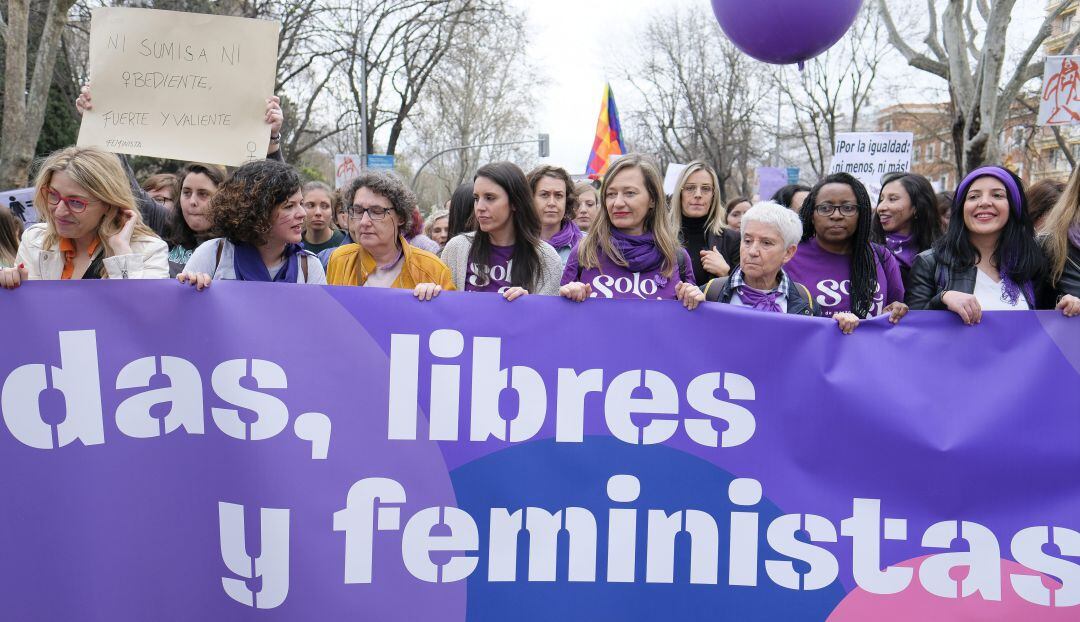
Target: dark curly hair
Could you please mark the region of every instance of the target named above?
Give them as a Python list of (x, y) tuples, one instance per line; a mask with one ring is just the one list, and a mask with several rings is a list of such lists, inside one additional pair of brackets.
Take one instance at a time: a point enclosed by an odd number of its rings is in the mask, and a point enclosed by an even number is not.
[(210, 209), (215, 235), (227, 238), (230, 242), (260, 246), (266, 243), (268, 234), (273, 225), (275, 210), (302, 189), (300, 177), (292, 166), (275, 160), (256, 160), (240, 166), (221, 186), (211, 201)]
[(353, 205), (356, 193), (362, 188), (366, 188), (376, 194), (389, 200), (394, 211), (401, 221), (399, 228), (399, 236), (409, 238), (413, 225), (413, 212), (417, 205), (416, 197), (410, 189), (395, 175), (388, 172), (367, 170), (350, 182), (343, 192), (342, 196), (345, 210)]

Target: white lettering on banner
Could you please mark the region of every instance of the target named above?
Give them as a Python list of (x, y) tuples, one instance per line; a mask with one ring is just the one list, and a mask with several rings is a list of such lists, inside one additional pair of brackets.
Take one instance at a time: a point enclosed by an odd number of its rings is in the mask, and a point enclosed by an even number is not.
[[(603, 391), (604, 369), (580, 371), (563, 368), (556, 371), (555, 441), (581, 443), (584, 438), (584, 400), (589, 393), (604, 394), (604, 418), (612, 435), (629, 444), (645, 445), (661, 443), (671, 438), (682, 424), (689, 438), (705, 447), (734, 447), (750, 440), (756, 425), (753, 413), (735, 402), (751, 402), (757, 397), (752, 381), (736, 373), (707, 373), (693, 379), (687, 384), (686, 397), (693, 411), (678, 419), (662, 418), (681, 414), (678, 388), (668, 376), (656, 370), (630, 370), (617, 375)], [(521, 443), (537, 436), (548, 416), (547, 383), (541, 373), (527, 366), (502, 367), (500, 337), (473, 337), (472, 344), (470, 435), (470, 441), (482, 442), (491, 439)], [(391, 336), (388, 436), (389, 440), (416, 440), (421, 376), (419, 335), (395, 334)], [(429, 440), (456, 441), (459, 437), (459, 399), (446, 400), (448, 394), (460, 399), (458, 392), (446, 393), (447, 386), (458, 387), (462, 382), (461, 366), (438, 363), (430, 366)], [(464, 355), (466, 341), (460, 332), (445, 329), (431, 332), (426, 353), (444, 362)], [(499, 410), (500, 398), (504, 390), (517, 393), (517, 412), (510, 415)], [(631, 397), (642, 386), (651, 392), (648, 398)], [(727, 401), (716, 398), (715, 393), (721, 389), (729, 395)], [(661, 415), (642, 424), (640, 415)]]
[[(256, 557), (250, 556), (245, 545), (244, 506), (219, 501), (219, 527), (221, 556), (226, 566), (235, 577), (222, 577), (222, 586), (227, 595), (237, 602), (258, 609), (271, 609), (280, 606), (287, 596), (289, 587), (289, 509), (260, 508), (260, 554)], [(252, 590), (250, 580), (261, 579), (260, 590)]]
[(642, 278), (641, 273), (635, 272), (630, 276), (616, 277), (601, 273), (592, 279), (593, 292), (589, 296), (596, 297), (612, 298), (617, 294), (632, 294), (641, 299), (662, 298), (654, 296), (659, 290), (659, 286), (654, 278)]
[[(65, 331), (59, 333), (60, 367), (37, 364), (22, 365), (9, 373), (0, 389), (0, 406), (5, 424), (15, 439), (30, 447), (47, 450), (61, 448), (77, 440), (84, 445), (100, 445), (106, 443), (96, 331)], [(124, 366), (117, 375), (115, 385), (117, 391), (140, 390), (121, 402), (114, 413), (118, 431), (132, 439), (158, 437), (181, 430), (188, 434), (201, 435), (205, 433), (205, 409), (202, 376), (194, 364), (184, 359), (170, 356), (141, 357)], [(212, 419), (222, 433), (240, 440), (258, 441), (275, 437), (289, 427), (289, 409), (282, 400), (264, 391), (286, 389), (288, 385), (285, 370), (274, 362), (258, 359), (233, 359), (217, 364), (210, 377), (215, 396), (237, 408), (211, 408)], [(331, 421), (324, 413), (302, 413), (294, 422), (296, 437), (312, 443), (312, 459), (326, 459), (331, 431)], [(169, 386), (150, 389), (151, 379), (163, 375)], [(170, 406), (162, 417), (152, 414), (160, 404)], [(243, 379), (253, 379), (257, 391), (243, 386)], [(43, 401), (52, 403), (50, 408), (42, 408)], [(240, 408), (248, 413), (242, 418)]]
[[(455, 507), (420, 508), (407, 520), (401, 515), (408, 496), (400, 483), (388, 478), (367, 478), (354, 483), (348, 493), (345, 508), (334, 513), (334, 530), (345, 534), (345, 584), (373, 584), (375, 531), (399, 532), (402, 563), (413, 577), (432, 584), (466, 580), (479, 565), (479, 556), (487, 555), (488, 582), (518, 582), (519, 551), (527, 555), (528, 582), (553, 582), (563, 564), (570, 582), (596, 582), (600, 542), (606, 543), (607, 583), (636, 582), (637, 542), (645, 542), (645, 584), (674, 583), (676, 574), (676, 541), (688, 549), (689, 583), (704, 585), (757, 586), (760, 568), (775, 585), (795, 591), (817, 591), (833, 584), (841, 574), (838, 556), (818, 543), (838, 544), (840, 535), (851, 538), (851, 566), (857, 586), (871, 594), (890, 595), (910, 590), (915, 570), (905, 567), (880, 567), (882, 542), (907, 540), (906, 519), (883, 518), (883, 530), (879, 499), (854, 498), (851, 516), (840, 521), (839, 536), (834, 522), (824, 516), (797, 513), (780, 515), (765, 526), (766, 540), (772, 551), (788, 559), (758, 560), (759, 512), (747, 510), (763, 500), (760, 481), (740, 477), (729, 484), (730, 516), (722, 520), (705, 511), (624, 507), (639, 498), (641, 483), (634, 475), (614, 474), (607, 480), (607, 498), (618, 506), (608, 509), (607, 538), (599, 539), (596, 516), (588, 509), (573, 506), (557, 510), (535, 507), (490, 509), (486, 554), (473, 516)], [(953, 549), (959, 537), (969, 550), (931, 554), (918, 565), (919, 588), (944, 599), (966, 598), (977, 593), (983, 600), (1000, 601), (1003, 581), (998, 540), (986, 526), (966, 520), (933, 523), (922, 536), (923, 547)], [(1011, 542), (1014, 559), (1033, 572), (1056, 577), (1062, 585), (1053, 592), (1043, 584), (1043, 576), (1012, 573), (1008, 577), (1017, 594), (1026, 601), (1050, 607), (1069, 607), (1080, 604), (1080, 565), (1050, 554), (1042, 548), (1050, 542), (1048, 527), (1034, 527), (1019, 531)], [(1055, 526), (1052, 539), (1062, 556), (1080, 556), (1080, 532)], [(719, 576), (721, 521), (730, 524), (727, 578)], [(967, 577), (958, 583), (952, 570), (968, 568)], [(568, 533), (568, 546), (557, 545), (563, 529)], [(519, 547), (521, 531), (528, 531), (527, 547)], [(807, 572), (796, 571), (795, 561), (809, 567)], [(431, 552), (454, 554), (437, 556), (441, 563), (432, 560)]]

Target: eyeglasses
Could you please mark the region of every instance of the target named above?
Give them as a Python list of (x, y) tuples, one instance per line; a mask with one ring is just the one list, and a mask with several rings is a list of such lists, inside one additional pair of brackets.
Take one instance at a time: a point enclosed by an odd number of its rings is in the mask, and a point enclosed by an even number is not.
[(843, 204), (839, 205), (825, 204), (818, 204), (814, 209), (817, 215), (828, 217), (834, 214), (836, 210), (840, 211), (841, 215), (846, 216), (851, 216), (857, 214), (859, 207), (855, 204)]
[(156, 196), (152, 197), (155, 202), (163, 206), (167, 203), (172, 201), (173, 199), (169, 197), (163, 196)]
[(700, 189), (701, 195), (707, 195), (712, 194), (714, 188), (710, 185), (683, 185), (683, 192), (689, 195), (695, 195)]
[(379, 221), (385, 218), (387, 214), (393, 211), (393, 208), (387, 208), (376, 206), (365, 208), (355, 205), (353, 205), (346, 210), (350, 220), (361, 221), (366, 212), (372, 221)]
[(50, 188), (47, 192), (47, 199), (49, 204), (57, 207), (62, 200), (69, 210), (74, 213), (80, 213), (86, 210), (88, 205), (98, 201), (88, 199), (69, 197), (65, 197), (54, 190)]

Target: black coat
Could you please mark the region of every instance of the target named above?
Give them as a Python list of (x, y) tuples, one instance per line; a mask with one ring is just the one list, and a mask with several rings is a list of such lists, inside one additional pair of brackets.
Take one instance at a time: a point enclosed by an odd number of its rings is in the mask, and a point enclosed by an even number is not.
[[(943, 310), (947, 308), (942, 300), (942, 295), (947, 291), (955, 291), (968, 294), (974, 293), (978, 267), (973, 265), (962, 269), (950, 269), (940, 264), (933, 249), (919, 253), (911, 269), (911, 287), (906, 292), (905, 301), (912, 310)], [(1031, 309), (1046, 309), (1054, 306), (1047, 298), (1048, 289), (1045, 282), (1033, 283), (1036, 300), (1029, 300), (1027, 293), (1021, 290)]]

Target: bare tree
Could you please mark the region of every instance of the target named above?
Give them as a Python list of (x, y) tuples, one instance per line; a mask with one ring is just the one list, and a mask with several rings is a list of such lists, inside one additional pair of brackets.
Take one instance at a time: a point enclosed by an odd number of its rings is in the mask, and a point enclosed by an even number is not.
[(651, 21), (640, 38), (644, 62), (625, 71), (626, 79), (636, 88), (644, 102), (642, 109), (630, 111), (635, 145), (658, 155), (662, 164), (702, 159), (711, 164), (719, 176), (721, 198), (733, 193), (749, 195), (751, 178), (749, 163), (756, 155), (754, 138), (759, 128), (757, 121), (763, 97), (769, 83), (760, 66), (741, 53), (721, 32), (713, 17), (700, 8), (681, 8)]
[[(0, 17), (0, 36), (5, 44), (4, 103), (3, 123), (0, 127), (0, 187), (7, 188), (22, 186), (27, 182), (36, 144), (44, 121), (47, 97), (52, 81), (60, 40), (73, 0), (49, 0), (45, 5), (45, 20), (37, 41), (31, 41), (29, 0), (8, 0), (7, 21)], [(32, 72), (28, 73), (29, 57), (32, 48), (36, 48)]]
[[(492, 14), (500, 14), (505, 8), (501, 0), (355, 0), (339, 10), (334, 31), (344, 79), (340, 86), (351, 110), (342, 110), (343, 117), (354, 117), (350, 125), (359, 127), (364, 137), (363, 152), (370, 153), (375, 149), (376, 135), (385, 130), (385, 152), (394, 155), (407, 122), (450, 49), (461, 44), (460, 31), (469, 25), (481, 23)], [(367, 107), (363, 105), (366, 87)]]
[[(457, 146), (510, 142), (528, 139), (531, 134), (530, 121), (535, 105), (534, 93), (543, 83), (536, 69), (530, 65), (520, 44), (525, 36), (525, 14), (508, 11), (487, 21), (482, 29), (477, 25), (469, 25), (462, 30), (460, 39), (450, 50), (410, 125), (414, 139), (409, 142), (421, 161), (443, 149)], [(445, 200), (461, 182), (471, 179), (474, 172), (484, 162), (506, 158), (523, 164), (535, 151), (535, 147), (508, 146), (456, 151), (441, 156), (426, 167), (418, 183), (417, 190), (424, 204)]]
[(775, 76), (777, 92), (792, 113), (792, 127), (785, 138), (794, 139), (800, 146), (816, 179), (823, 177), (833, 154), (837, 132), (857, 131), (870, 103), (878, 70), (888, 51), (888, 44), (876, 6), (869, 4), (864, 7), (853, 26), (839, 43), (823, 54), (809, 61), (803, 70), (792, 78), (792, 68), (778, 67)]
[[(1015, 0), (944, 0), (945, 9), (938, 15), (939, 0), (925, 0), (929, 26), (920, 51), (907, 41), (894, 21), (885, 0), (877, 0), (891, 43), (904, 57), (911, 66), (948, 81), (953, 113), (952, 136), (958, 171), (967, 172), (987, 162), (998, 160), (1000, 155), (998, 138), (1004, 128), (1011, 106), (1015, 103), (1023, 84), (1042, 75), (1042, 62), (1031, 62), (1039, 48), (1052, 31), (1052, 23), (1071, 3), (1064, 1), (1048, 12), (1041, 27), (1022, 52), (1019, 60), (1005, 80), (1005, 44)], [(1067, 43), (1062, 53), (1069, 54), (1080, 39), (1080, 30)]]

